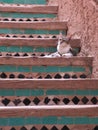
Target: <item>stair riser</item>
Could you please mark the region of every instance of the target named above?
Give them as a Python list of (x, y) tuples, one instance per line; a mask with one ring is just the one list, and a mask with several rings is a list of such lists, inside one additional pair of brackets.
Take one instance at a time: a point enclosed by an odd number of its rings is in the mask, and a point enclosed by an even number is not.
[(21, 29), (29, 29), (44, 30), (66, 30), (67, 28), (67, 22), (1, 22), (0, 20), (0, 28), (4, 28), (8, 29), (12, 28), (13, 29), (18, 29), (16, 28)]
[(7, 5), (9, 6), (6, 5), (2, 6), (4, 5), (0, 5), (0, 12), (6, 12), (21, 13), (27, 13), (40, 14), (38, 13), (45, 14), (57, 14), (58, 10), (58, 6), (48, 6), (44, 5), (38, 6), (39, 5), (31, 6), (33, 5), (26, 6), (28, 5), (24, 6), (26, 5), (20, 6), (15, 5), (17, 6), (14, 5)]
[[(26, 39), (20, 38), (0, 38), (0, 46), (4, 45), (8, 45), (7, 46), (9, 45), (12, 46), (10, 45), (15, 46), (35, 46), (39, 47), (37, 46), (41, 47), (39, 46), (46, 47), (56, 47), (57, 45), (58, 39), (57, 38), (53, 39), (36, 39), (32, 38), (34, 39), (24, 38)], [(80, 47), (80, 39), (72, 39), (69, 44), (73, 47), (75, 48), (76, 46), (77, 48)]]
[[(29, 80), (25, 79), (19, 80), (20, 79), (12, 80), (7, 79), (3, 80), (5, 79), (1, 80), (0, 78), (0, 89), (11, 89), (12, 87), (12, 90), (14, 85), (14, 89), (55, 89), (53, 90), (57, 89), (66, 90), (64, 89), (69, 90), (86, 90), (88, 89), (93, 90), (97, 90), (98, 86), (98, 80), (96, 79), (92, 80), (88, 79), (80, 80), (81, 79), (75, 80), (63, 80), (55, 79), (57, 80), (52, 79), (46, 80), (48, 79), (44, 80)], [(53, 87), (56, 86), (55, 88)]]

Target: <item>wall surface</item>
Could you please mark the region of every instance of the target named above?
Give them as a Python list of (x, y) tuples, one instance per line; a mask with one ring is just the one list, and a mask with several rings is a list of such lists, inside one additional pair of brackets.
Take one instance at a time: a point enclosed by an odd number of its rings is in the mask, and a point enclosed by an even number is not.
[(81, 38), (81, 42), (82, 50), (80, 54), (80, 55), (85, 56), (92, 56), (94, 57), (93, 68), (93, 77), (94, 77), (98, 78), (98, 1), (96, 0), (54, 0), (50, 0), (49, 3), (50, 4), (58, 4), (59, 6), (59, 16), (58, 16), (60, 20), (68, 20), (68, 26), (69, 30), (68, 31), (68, 35), (70, 34), (74, 34), (74, 33)]

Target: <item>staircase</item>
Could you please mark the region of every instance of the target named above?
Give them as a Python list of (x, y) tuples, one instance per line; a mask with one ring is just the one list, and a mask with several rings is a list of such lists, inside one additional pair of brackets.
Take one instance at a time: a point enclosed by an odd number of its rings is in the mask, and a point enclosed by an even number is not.
[[(56, 51), (57, 44), (59, 32), (62, 31), (64, 35), (67, 35), (68, 27), (67, 21), (59, 21), (57, 16), (58, 12), (58, 6), (50, 5), (46, 4), (46, 0), (36, 0), (36, 2), (33, 0), (26, 1), (22, 0), (15, 3), (11, 0), (1, 0), (0, 7), (0, 130), (79, 130), (98, 130), (98, 79), (92, 79), (92, 68), (93, 57), (84, 57), (74, 56), (70, 58), (62, 57), (51, 58), (43, 57), (47, 54), (50, 54)], [(77, 38), (73, 38), (70, 42), (71, 47), (78, 52), (81, 47), (81, 39)]]

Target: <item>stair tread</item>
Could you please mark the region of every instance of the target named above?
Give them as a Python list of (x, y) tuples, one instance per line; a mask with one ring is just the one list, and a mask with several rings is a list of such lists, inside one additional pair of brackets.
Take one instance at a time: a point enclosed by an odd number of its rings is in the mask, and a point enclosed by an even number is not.
[(28, 13), (39, 14), (37, 13), (44, 14), (57, 14), (58, 12), (58, 6), (54, 5), (25, 5), (19, 4), (21, 5), (17, 4), (19, 5), (15, 4), (0, 4), (0, 12), (6, 12), (21, 13)]
[[(16, 45), (21, 46), (38, 46), (47, 47), (51, 46), (52, 47), (56, 47), (57, 45), (58, 38), (19, 38), (21, 37), (14, 38), (8, 37), (10, 38), (4, 37), (0, 37), (0, 47), (1, 45), (5, 46), (3, 45), (18, 46)], [(81, 40), (79, 38), (77, 39), (71, 39), (69, 43), (72, 47), (80, 47), (81, 45), (80, 46)]]
[(93, 90), (97, 90), (98, 88), (98, 79), (91, 79), (87, 78), (89, 79), (65, 79), (67, 80), (63, 79), (43, 79), (45, 80), (41, 79), (0, 79), (0, 89), (9, 89), (13, 88), (14, 85), (14, 89), (55, 89), (70, 90), (89, 90), (87, 89)]
[(56, 66), (54, 65), (59, 66), (71, 66), (69, 65), (74, 66), (92, 66), (93, 57), (73, 57), (69, 58), (61, 57), (53, 58), (37, 57), (31, 57), (29, 56), (25, 58), (23, 57), (15, 58), (17, 57), (0, 57), (0, 65), (22, 65), (31, 66), (35, 65), (33, 66), (37, 65), (39, 66), (41, 65), (46, 66), (50, 65), (48, 66)]
[(31, 116), (36, 116), (40, 117), (45, 116), (70, 116), (74, 117), (73, 116), (77, 117), (80, 116), (80, 117), (82, 116), (93, 117), (97, 117), (98, 115), (98, 105), (85, 105), (87, 106), (83, 105), (74, 105), (68, 106), (70, 105), (64, 106), (66, 105), (58, 106), (57, 105), (51, 106), (52, 105), (48, 106), (42, 106), (38, 105), (40, 106), (27, 106), (13, 107), (9, 106), (11, 107), (0, 107), (0, 117), (17, 117), (22, 116), (26, 117)]
[(66, 30), (67, 28), (67, 21), (46, 21), (32, 22), (31, 21), (29, 22), (23, 21), (25, 22), (21, 21), (16, 21), (18, 22), (10, 21), (12, 22), (8, 21), (4, 22), (6, 21), (0, 21), (0, 28), (5, 28), (10, 29), (8, 28), (13, 29), (17, 29), (15, 28), (22, 29), (35, 29), (42, 30), (40, 29), (47, 30)]

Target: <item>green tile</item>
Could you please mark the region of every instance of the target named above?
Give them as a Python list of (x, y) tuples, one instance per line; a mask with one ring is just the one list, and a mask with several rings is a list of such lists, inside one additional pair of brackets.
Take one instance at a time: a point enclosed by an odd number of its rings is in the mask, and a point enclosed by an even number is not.
[(56, 95), (54, 94), (59, 95), (92, 95), (97, 96), (98, 94), (98, 90), (47, 90), (46, 93), (46, 95), (54, 95), (52, 94)]
[(59, 94), (60, 92), (60, 95), (74, 95), (75, 91), (73, 90), (60, 90)]
[(46, 53), (47, 52), (52, 52), (50, 53), (55, 52), (57, 51), (56, 47), (47, 47), (49, 48), (45, 48)]
[(56, 48), (52, 47), (42, 48), (44, 47), (36, 47), (38, 48), (34, 48), (33, 51), (34, 52), (51, 52), (49, 53), (54, 52), (56, 51)]
[(90, 124), (89, 119), (90, 118), (84, 117), (82, 118), (75, 118), (74, 121), (75, 124)]
[(81, 67), (69, 66), (64, 67), (66, 66), (60, 68), (61, 73), (62, 72), (85, 72), (85, 68), (83, 67)]
[(11, 66), (7, 65), (0, 65), (0, 72), (31, 72), (30, 67), (20, 66), (15, 67), (17, 66), (13, 66), (9, 65)]
[(74, 93), (74, 90), (47, 90), (46, 93), (46, 95), (74, 95), (75, 91)]
[(24, 31), (24, 33), (29, 34), (59, 34), (59, 31), (57, 30), (48, 31), (46, 30), (34, 30), (30, 29), (32, 30), (29, 29), (28, 31), (28, 29)]
[(13, 0), (0, 0), (0, 2), (7, 3), (13, 3)]
[(46, 4), (46, 0), (0, 0), (0, 2), (7, 3), (12, 3), (25, 4)]
[(15, 29), (0, 29), (0, 33), (3, 34), (12, 34), (10, 33), (15, 34), (24, 34), (23, 30)]
[(7, 52), (21, 52), (20, 47), (18, 46), (10, 46)]
[(96, 90), (89, 90), (89, 95), (97, 95), (98, 97), (98, 89)]
[[(39, 96), (44, 95), (44, 90), (40, 89), (37, 90), (37, 89), (32, 90), (34, 89), (24, 90), (26, 89), (22, 90), (21, 89), (17, 90), (19, 89), (14, 90), (10, 89), (6, 89), (2, 90), (1, 88), (0, 92), (0, 96), (15, 96), (13, 95), (19, 96), (17, 95), (22, 96), (27, 96), (25, 95), (30, 96), (30, 95), (35, 96)], [(88, 93), (90, 92), (86, 90), (80, 90), (82, 91), (76, 90), (78, 91), (74, 90), (47, 90), (46, 93), (46, 95), (84, 95), (84, 96), (88, 95), (97, 96), (98, 95), (98, 91), (96, 90), (97, 91), (91, 90), (92, 92), (92, 94)]]
[(93, 95), (97, 96), (98, 94), (98, 90), (77, 90), (73, 91), (73, 94), (76, 95)]
[(21, 47), (21, 50), (19, 51), (24, 52), (33, 52), (33, 47), (25, 46)]
[(31, 120), (32, 124), (42, 124), (42, 118), (32, 117)]
[(9, 119), (7, 118), (0, 118), (0, 126), (7, 126), (8, 124)]
[(46, 95), (60, 95), (60, 91), (58, 90), (47, 90), (46, 93)]
[(85, 72), (85, 68), (81, 67), (72, 67), (72, 71), (75, 72)]
[(72, 71), (72, 66), (64, 66), (60, 67), (60, 72), (68, 72)]
[(40, 96), (44, 95), (44, 90), (40, 89), (18, 89), (14, 90), (10, 89), (3, 89), (5, 90), (0, 89), (0, 96)]
[[(18, 89), (16, 90), (15, 91), (15, 95), (20, 96), (30, 96), (30, 90), (28, 89)], [(27, 87), (28, 87), (28, 86), (27, 85)]]
[(52, 117), (48, 116), (50, 117), (44, 117), (42, 120), (42, 124), (57, 124), (57, 117), (51, 116)]
[(58, 121), (57, 124), (73, 124), (73, 118), (69, 117), (58, 117)]
[[(89, 90), (76, 90), (75, 93), (75, 95), (89, 95)], [(92, 91), (93, 91), (93, 90), (92, 89)]]
[(63, 67), (63, 70), (62, 67), (58, 66), (32, 66), (32, 70), (31, 67), (27, 66), (17, 66), (17, 67), (13, 65), (0, 65), (0, 72), (36, 72), (45, 73), (46, 72), (47, 73), (52, 72), (50, 73), (61, 72), (71, 72), (71, 68), (69, 67)]
[(11, 34), (24, 34), (24, 30), (18, 29), (10, 29)]
[(41, 117), (43, 118), (37, 117), (31, 117), (25, 118), (21, 117), (15, 118), (0, 118), (0, 126), (9, 126), (7, 125), (12, 126), (17, 126), (30, 125), (41, 124), (45, 125), (43, 124), (47, 125), (50, 124), (50, 125), (54, 124), (63, 125), (67, 124), (65, 125), (70, 124), (68, 125), (73, 124), (98, 124), (98, 120), (97, 116), (96, 118), (80, 117), (76, 118), (70, 117), (63, 117), (65, 116), (59, 117), (54, 116), (50, 116), (48, 117)]
[(32, 124), (32, 118), (28, 117), (30, 118), (25, 118), (25, 122), (24, 120), (25, 124), (25, 125), (29, 125)]
[(40, 47), (36, 47), (38, 48), (35, 48), (33, 52), (45, 52), (45, 48)]
[(59, 31), (57, 30), (48, 31), (46, 30), (38, 30), (26, 29), (27, 30), (23, 29), (24, 30), (16, 29), (0, 29), (0, 33), (3, 34), (53, 34), (51, 35), (59, 34)]
[(45, 72), (48, 72), (46, 73), (51, 72), (59, 72), (59, 67), (57, 66), (46, 66), (45, 68)]
[(27, 46), (19, 47), (21, 46), (9, 46), (11, 47), (4, 46), (0, 46), (0, 51), (3, 52), (32, 52), (30, 53), (37, 52), (55, 52), (56, 51), (55, 48), (43, 48), (41, 47), (35, 48)]
[(25, 125), (24, 118), (9, 118), (9, 126), (16, 126), (14, 125), (18, 126), (21, 125)]
[(43, 66), (33, 66), (32, 68), (32, 72), (38, 72), (40, 73), (43, 72), (41, 73), (45, 72), (45, 67)]
[(0, 52), (7, 52), (7, 50), (8, 50), (6, 46), (0, 46)]
[(3, 12), (1, 13), (0, 11), (0, 16), (3, 17), (7, 17), (20, 18), (53, 18), (57, 16), (54, 14), (36, 14), (22, 13), (7, 13)]
[(0, 65), (0, 72), (16, 72), (16, 66), (12, 66), (4, 65)]
[(0, 90), (0, 96), (11, 96), (15, 95), (15, 91), (11, 89), (3, 89), (5, 90), (1, 89)]
[(40, 96), (44, 95), (44, 90), (40, 89), (34, 89), (30, 91), (30, 96)]
[(89, 120), (90, 124), (97, 124), (98, 126), (98, 117), (94, 118), (90, 118)]
[(16, 70), (18, 72), (31, 72), (30, 67), (18, 66)]
[(50, 66), (33, 66), (32, 68), (32, 72), (43, 72), (41, 73), (48, 72), (46, 73), (51, 72), (58, 72), (59, 68), (58, 70), (58, 67)]

